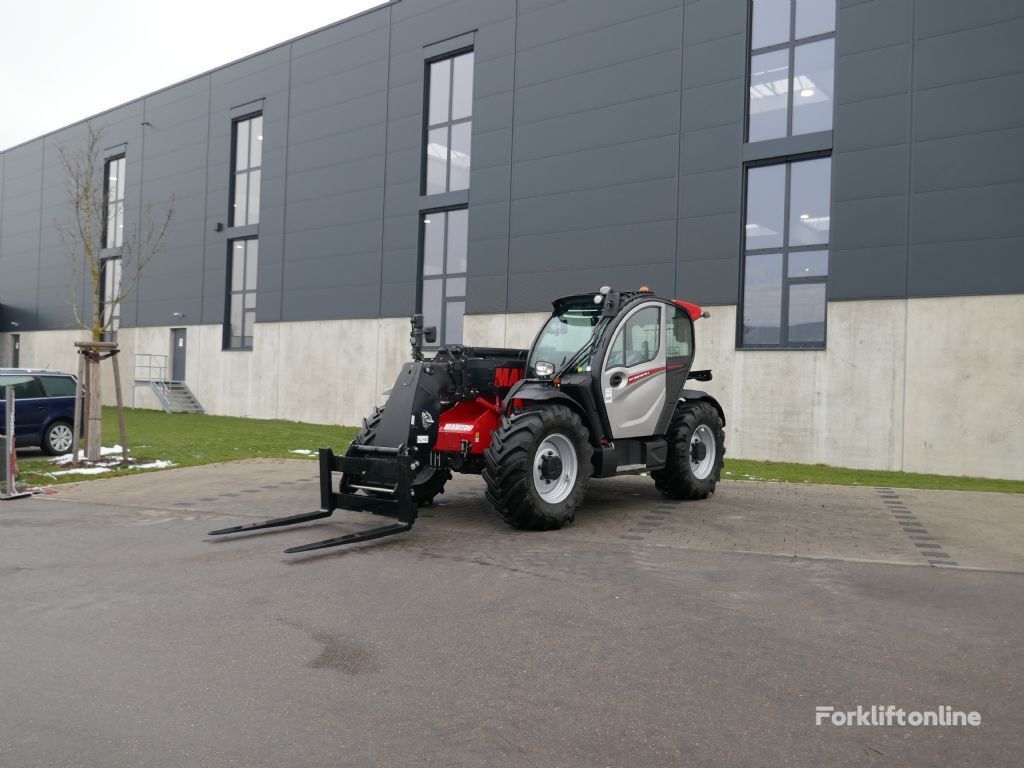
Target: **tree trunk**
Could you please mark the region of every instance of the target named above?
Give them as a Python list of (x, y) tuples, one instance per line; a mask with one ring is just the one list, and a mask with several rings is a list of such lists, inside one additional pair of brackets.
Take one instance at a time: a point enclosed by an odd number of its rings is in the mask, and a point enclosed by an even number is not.
[(86, 459), (91, 462), (98, 462), (101, 457), (101, 429), (102, 425), (101, 394), (101, 377), (99, 361), (91, 358), (87, 362), (89, 367), (88, 418), (86, 441)]

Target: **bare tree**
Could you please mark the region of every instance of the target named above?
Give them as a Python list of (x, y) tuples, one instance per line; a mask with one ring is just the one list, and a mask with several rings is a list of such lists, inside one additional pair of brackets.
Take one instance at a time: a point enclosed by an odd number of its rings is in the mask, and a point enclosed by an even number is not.
[[(105, 178), (104, 130), (88, 123), (84, 142), (76, 147), (58, 146), (58, 152), (66, 177), (69, 218), (54, 223), (70, 253), (72, 284), (71, 302), (76, 325), (89, 333), (90, 342), (99, 342), (116, 330), (115, 320), (119, 315), (118, 307), (138, 282), (143, 270), (161, 248), (174, 212), (174, 195), (169, 196), (161, 214), (155, 217), (152, 205), (147, 203), (143, 210), (140, 225), (129, 225), (124, 216), (123, 202), (119, 206), (111, 194), (111, 183), (118, 180)], [(100, 356), (96, 350), (87, 353), (89, 369), (88, 381), (86, 455), (91, 462), (100, 458), (101, 397), (99, 367)], [(123, 226), (115, 248), (106, 248), (112, 241), (108, 236), (111, 228)], [(115, 270), (112, 277), (106, 274), (107, 269)]]

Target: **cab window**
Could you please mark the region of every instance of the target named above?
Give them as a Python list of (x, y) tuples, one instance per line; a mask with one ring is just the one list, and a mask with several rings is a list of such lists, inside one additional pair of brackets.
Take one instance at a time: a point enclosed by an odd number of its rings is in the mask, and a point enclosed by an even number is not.
[(659, 307), (646, 307), (633, 314), (619, 330), (609, 350), (606, 367), (632, 367), (649, 362), (657, 358), (660, 344), (661, 312)]
[(13, 387), (15, 399), (38, 398), (44, 397), (42, 389), (34, 377), (19, 375), (9, 376), (0, 376), (0, 394), (5, 394), (1, 391), (8, 387)]
[(693, 354), (692, 325), (688, 313), (681, 309), (677, 308), (669, 322), (667, 336), (667, 357), (689, 357)]

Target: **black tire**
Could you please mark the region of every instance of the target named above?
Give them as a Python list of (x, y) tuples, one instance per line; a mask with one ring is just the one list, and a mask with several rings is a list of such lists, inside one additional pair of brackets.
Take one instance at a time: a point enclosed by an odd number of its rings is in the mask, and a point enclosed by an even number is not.
[[(513, 527), (534, 530), (551, 530), (573, 521), (576, 508), (584, 497), (592, 472), (592, 450), (588, 431), (577, 414), (567, 407), (559, 405), (533, 407), (508, 417), (502, 417), (501, 424), (492, 434), (492, 442), (484, 454), (486, 465), (482, 473), (487, 485), (487, 497), (494, 511)], [(537, 488), (534, 473), (538, 450), (549, 436), (565, 438), (575, 451), (576, 472), (567, 496), (554, 503), (545, 500)], [(566, 471), (559, 466), (558, 472)]]
[[(422, 467), (413, 479), (413, 494), (418, 506), (430, 505), (438, 494), (443, 494), (445, 485), (452, 476), (450, 470), (431, 467)], [(353, 441), (359, 444), (373, 444), (375, 432), (383, 414), (383, 408), (375, 408), (373, 412), (364, 422), (363, 427), (357, 434)]]
[(65, 420), (56, 420), (50, 424), (44, 432), (40, 446), (43, 451), (49, 455), (54, 456), (70, 453), (72, 449), (73, 424)]
[[(718, 412), (709, 402), (678, 402), (666, 435), (668, 443), (668, 456), (665, 468), (651, 473), (657, 489), (666, 497), (677, 500), (694, 500), (705, 499), (713, 493), (720, 478), (725, 452), (723, 422)], [(691, 448), (691, 440), (695, 432), (703, 426), (714, 437), (715, 453), (709, 468), (704, 470), (699, 477), (694, 474), (694, 455)]]

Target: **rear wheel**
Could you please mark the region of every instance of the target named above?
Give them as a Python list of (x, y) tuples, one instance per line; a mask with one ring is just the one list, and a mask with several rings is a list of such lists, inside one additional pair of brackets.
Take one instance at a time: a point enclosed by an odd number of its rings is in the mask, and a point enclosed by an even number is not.
[[(420, 468), (413, 479), (413, 495), (418, 505), (429, 505), (437, 495), (443, 494), (446, 482), (452, 478), (450, 470), (433, 467), (425, 466)], [(357, 434), (354, 440), (357, 444), (373, 444), (376, 429), (380, 422), (383, 412), (383, 408), (375, 408), (371, 416), (364, 420), (364, 426)]]
[(665, 468), (651, 472), (657, 489), (667, 497), (680, 500), (693, 500), (704, 499), (713, 493), (720, 476), (724, 458), (724, 430), (721, 417), (715, 408), (708, 402), (678, 403), (666, 436), (668, 443), (668, 456)]
[(487, 484), (487, 497), (495, 512), (513, 527), (538, 530), (556, 529), (573, 520), (576, 507), (583, 500), (592, 472), (592, 452), (588, 432), (577, 414), (565, 406), (555, 405), (531, 408), (503, 419), (492, 435), (492, 443), (484, 453), (486, 464), (482, 474)]
[(55, 421), (47, 427), (43, 435), (41, 446), (42, 450), (50, 455), (60, 455), (68, 453), (71, 451), (73, 440), (73, 429), (71, 423), (64, 421)]

